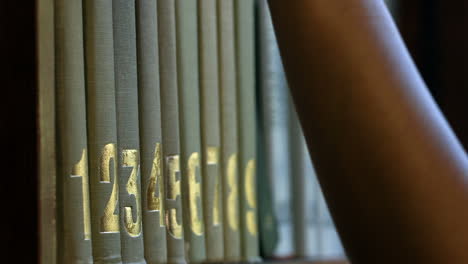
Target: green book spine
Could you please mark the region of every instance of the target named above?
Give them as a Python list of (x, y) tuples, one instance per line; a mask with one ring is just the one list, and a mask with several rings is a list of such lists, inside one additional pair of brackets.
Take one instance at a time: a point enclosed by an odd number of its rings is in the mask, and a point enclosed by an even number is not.
[(88, 140), (90, 188), (91, 210), (91, 223), (93, 242), (93, 255), (95, 263), (121, 263), (120, 225), (119, 220), (119, 194), (117, 170), (117, 135), (115, 89), (114, 68), (114, 60), (112, 14), (112, 0), (97, 1), (93, 0), (85, 0), (85, 41), (86, 61)]
[(159, 80), (159, 59), (158, 42), (157, 5), (156, 0), (137, 0), (137, 44), (138, 66), (139, 101), (140, 138), (141, 160), (142, 194), (143, 225), (145, 260), (150, 264), (154, 264), (165, 263), (167, 259), (165, 218), (164, 207), (164, 181), (162, 175), (162, 144), (160, 93)]
[(186, 248), (186, 257), (188, 262), (203, 262), (206, 258), (202, 192), (201, 161), (201, 139), (200, 124), (198, 51), (197, 2), (192, 0), (180, 0), (176, 2), (176, 27), (177, 49), (177, 68), (179, 99), (180, 133), (181, 152), (180, 165), (182, 176), (182, 189), (184, 224), (184, 232)]
[(291, 99), (288, 107), (290, 108), (289, 129), (290, 147), (289, 151), (291, 159), (291, 185), (290, 192), (295, 195), (292, 195), (293, 227), (293, 233), (294, 253), (295, 257), (303, 258), (307, 256), (306, 243), (306, 233), (307, 229), (305, 215), (306, 211), (305, 204), (305, 188), (304, 190), (305, 182), (305, 162), (304, 153), (304, 149), (305, 141), (302, 134), (301, 128), (295, 108)]
[(222, 186), (220, 156), (220, 148), (221, 144), (220, 133), (219, 80), (217, 35), (217, 0), (199, 0), (199, 25), (200, 93), (202, 144), (203, 153), (202, 157), (204, 215), (205, 225), (207, 261), (214, 262), (219, 262), (224, 260), (224, 248), (222, 208)]
[(218, 2), (218, 34), (219, 56), (220, 82), (221, 132), (221, 153), (223, 192), (224, 238), (224, 247), (225, 261), (239, 261), (241, 257), (240, 228), (239, 221), (239, 202), (238, 179), (238, 144), (237, 121), (237, 95), (235, 43), (234, 16), (234, 0), (224, 0)]
[(120, 213), (121, 254), (124, 263), (145, 263), (144, 256), (142, 228), (141, 193), (140, 160), (138, 106), (138, 92), (136, 42), (136, 32), (135, 1), (121, 0), (113, 0), (113, 24), (115, 75), (116, 111), (117, 115), (118, 161)]
[(61, 257), (60, 263), (92, 263), (91, 221), (90, 212), (88, 161), (85, 85), (82, 4), (82, 0), (55, 0), (56, 43), (56, 69), (57, 109), (58, 145), (59, 149), (57, 158), (58, 164), (58, 181), (61, 188), (57, 191), (62, 196), (58, 196), (61, 206), (59, 206), (62, 231), (59, 235), (58, 251)]
[(167, 263), (185, 263), (184, 236), (183, 226), (181, 182), (182, 178), (180, 163), (180, 144), (178, 90), (176, 41), (176, 25), (175, 4), (175, 0), (158, 0), (158, 32), (160, 67), (161, 110), (164, 168), (163, 172), (166, 189), (166, 196), (165, 203), (167, 235), (166, 233), (167, 249)]
[(256, 101), (255, 86), (255, 18), (254, 0), (235, 1), (236, 48), (237, 57), (238, 102), (239, 146), (239, 183), (240, 205), (241, 248), (243, 261), (259, 261), (259, 254), (257, 218), (256, 185), (256, 120), (255, 105)]
[[(260, 135), (259, 140), (259, 155), (261, 163), (258, 181), (259, 183), (258, 188), (259, 211), (260, 249), (263, 257), (271, 257), (275, 256), (275, 251), (280, 245), (279, 222), (276, 216), (275, 207), (276, 203), (275, 199), (279, 196), (274, 190), (275, 185), (277, 185), (275, 175), (279, 174), (285, 180), (288, 174), (288, 168), (284, 158), (286, 151), (284, 147), (277, 149), (284, 145), (287, 138), (284, 130), (288, 125), (278, 119), (284, 119), (284, 117), (281, 104), (274, 104), (278, 99), (284, 97), (287, 93), (280, 93), (279, 88), (284, 80), (282, 80), (283, 73), (280, 66), (281, 62), (276, 45), (276, 41), (267, 4), (267, 0), (258, 0), (258, 48), (259, 94)], [(289, 190), (288, 188), (285, 193), (284, 189), (280, 194), (287, 194)], [(280, 122), (280, 125), (275, 125), (275, 121)], [(287, 210), (287, 205), (283, 210)]]

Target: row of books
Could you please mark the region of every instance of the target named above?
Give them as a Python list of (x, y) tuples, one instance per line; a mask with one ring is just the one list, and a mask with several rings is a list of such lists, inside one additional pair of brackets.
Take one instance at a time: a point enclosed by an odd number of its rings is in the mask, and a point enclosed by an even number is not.
[(289, 93), (266, 0), (55, 0), (55, 24), (57, 116), (57, 195), (58, 257), (61, 263), (169, 263), (255, 261), (264, 258), (343, 256), (343, 252), (321, 193)]

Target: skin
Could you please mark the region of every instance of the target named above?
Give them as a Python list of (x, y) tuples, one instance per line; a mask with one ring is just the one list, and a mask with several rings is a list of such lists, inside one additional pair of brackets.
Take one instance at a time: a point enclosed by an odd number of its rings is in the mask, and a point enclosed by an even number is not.
[(468, 263), (468, 160), (465, 152), (430, 95), (406, 49), (383, 1), (373, 0), (269, 0), (272, 16), (290, 87), (325, 196), (350, 259), (354, 263)]

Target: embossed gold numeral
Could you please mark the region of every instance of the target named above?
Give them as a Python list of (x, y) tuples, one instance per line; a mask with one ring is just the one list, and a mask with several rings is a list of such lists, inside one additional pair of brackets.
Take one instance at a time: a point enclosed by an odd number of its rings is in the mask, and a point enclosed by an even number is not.
[(139, 154), (138, 150), (130, 150), (123, 150), (122, 155), (122, 167), (131, 167), (132, 171), (127, 183), (126, 186), (127, 193), (134, 196), (136, 205), (135, 208), (136, 221), (133, 221), (134, 215), (132, 211), (132, 207), (125, 206), (125, 224), (126, 230), (130, 236), (134, 237), (138, 237), (141, 233), (141, 197), (139, 192), (138, 183), (139, 169), (140, 165), (139, 160)]
[(164, 201), (163, 199), (164, 195), (163, 180), (161, 176), (162, 168), (161, 160), (162, 152), (160, 143), (156, 143), (154, 158), (147, 192), (147, 210), (153, 212), (159, 212), (159, 223), (160, 227), (165, 227), (164, 214)]
[[(220, 178), (219, 180), (220, 175), (216, 174), (214, 179), (215, 183), (214, 184), (214, 188), (213, 216), (213, 225), (217, 227), (220, 223), (220, 182)], [(207, 165), (210, 166), (218, 166), (219, 160), (219, 147), (208, 147), (207, 150)]]
[(238, 195), (237, 172), (237, 154), (233, 154), (229, 157), (226, 169), (227, 177), (227, 182), (229, 190), (227, 202), (228, 223), (230, 228), (235, 231), (239, 230), (238, 229)]
[(198, 183), (196, 177), (200, 167), (200, 160), (199, 153), (195, 153), (197, 152), (191, 154), (188, 161), (189, 198), (190, 208), (190, 218), (191, 228), (194, 234), (198, 235), (202, 235), (204, 231), (203, 225), (203, 221), (199, 212), (199, 203), (201, 203), (201, 187), (199, 181)]
[[(179, 155), (175, 155), (171, 156), (168, 156), (166, 161), (167, 165), (168, 172), (167, 199), (175, 201), (181, 195), (180, 179), (177, 179), (178, 174), (180, 177), (180, 160)], [(170, 208), (172, 209), (168, 210), (166, 221), (167, 220), (166, 226), (169, 232), (174, 238), (179, 239), (183, 239), (183, 232), (182, 223), (178, 222), (177, 214), (177, 210), (174, 208)]]
[(82, 193), (83, 215), (83, 228), (84, 240), (91, 240), (91, 234), (90, 211), (90, 205), (89, 194), (88, 183), (89, 179), (88, 172), (88, 166), (87, 149), (83, 149), (82, 152), (80, 161), (76, 164), (73, 167), (71, 175), (71, 178), (82, 177)]
[(257, 234), (256, 209), (255, 184), (255, 179), (256, 167), (255, 160), (251, 159), (253, 160), (249, 160), (245, 169), (245, 187), (244, 185), (246, 195), (246, 199), (247, 203), (250, 208), (248, 210), (246, 214), (246, 223), (248, 232), (255, 237)]
[(116, 150), (115, 144), (111, 143), (104, 146), (101, 154), (99, 167), (100, 179), (101, 183), (111, 183), (111, 171), (110, 167), (111, 163), (111, 160), (113, 160), (113, 186), (111, 195), (109, 200), (106, 205), (104, 210), (104, 214), (101, 218), (101, 224), (100, 233), (119, 233), (119, 216), (115, 213), (118, 203), (118, 192), (117, 173)]

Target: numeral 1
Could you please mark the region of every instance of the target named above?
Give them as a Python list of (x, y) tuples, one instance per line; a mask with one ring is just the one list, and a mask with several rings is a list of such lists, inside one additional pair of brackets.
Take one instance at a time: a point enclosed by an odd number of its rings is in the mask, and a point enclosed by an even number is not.
[(82, 193), (83, 215), (83, 228), (84, 240), (91, 240), (91, 234), (90, 211), (89, 188), (88, 186), (89, 182), (88, 170), (88, 166), (87, 149), (83, 149), (80, 161), (76, 164), (73, 167), (71, 175), (71, 178), (82, 177)]

